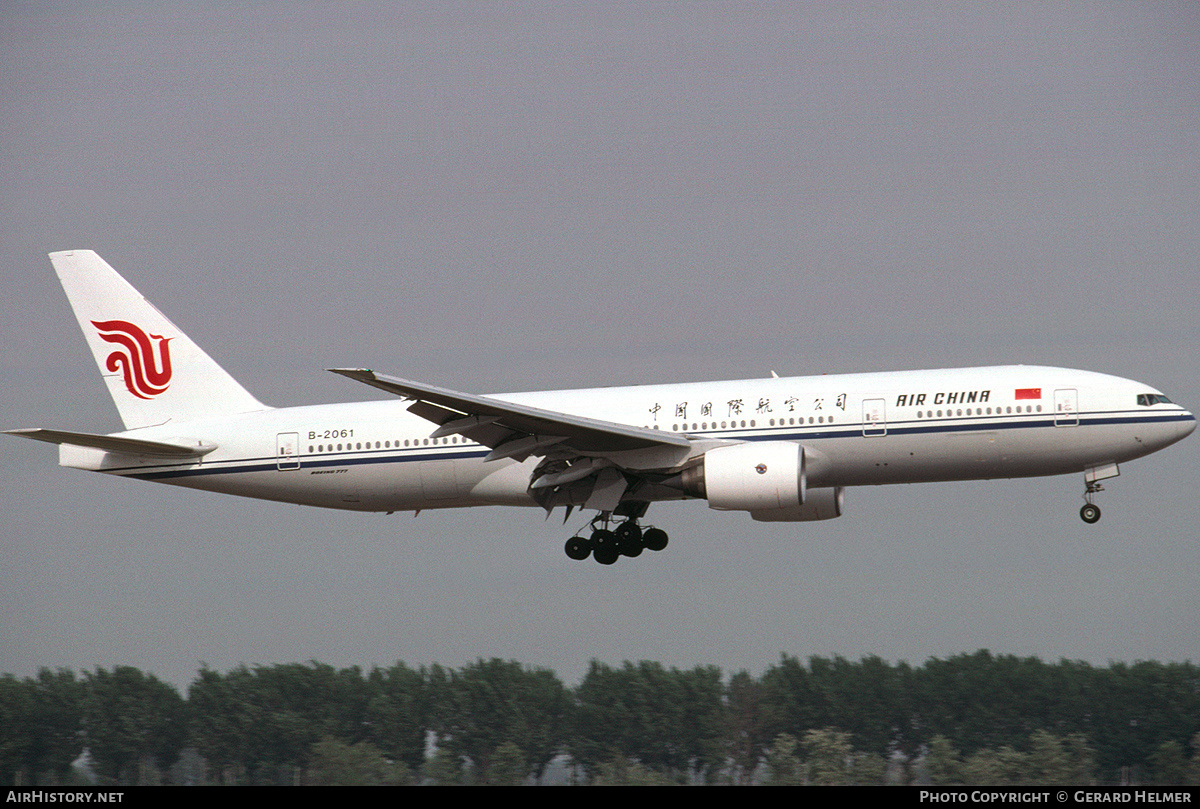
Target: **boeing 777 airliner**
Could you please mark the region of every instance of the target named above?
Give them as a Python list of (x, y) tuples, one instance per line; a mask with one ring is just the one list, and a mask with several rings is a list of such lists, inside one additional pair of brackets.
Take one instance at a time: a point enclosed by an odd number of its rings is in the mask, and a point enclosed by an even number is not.
[(33, 428), (8, 432), (60, 445), (60, 465), (211, 491), (321, 507), (383, 512), (490, 505), (580, 508), (597, 513), (588, 536), (571, 536), (565, 550), (572, 559), (592, 557), (604, 564), (667, 546), (664, 530), (639, 524), (652, 501), (702, 499), (713, 509), (744, 512), (759, 521), (809, 521), (841, 516), (845, 487), (882, 484), (1084, 474), (1083, 521), (1094, 524), (1101, 515), (1092, 497), (1123, 463), (1172, 445), (1195, 430), (1196, 418), (1160, 392), (1139, 382), (1091, 372), (1032, 365), (757, 379), (480, 396), (353, 368), (330, 369), (400, 399), (275, 409), (260, 403), (93, 251), (51, 253), (51, 259), (127, 429), (110, 435)]

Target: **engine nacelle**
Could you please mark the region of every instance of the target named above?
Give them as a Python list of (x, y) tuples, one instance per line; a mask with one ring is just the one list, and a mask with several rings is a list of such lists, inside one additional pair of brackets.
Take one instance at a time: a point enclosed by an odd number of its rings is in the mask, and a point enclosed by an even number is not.
[(771, 522), (824, 520), (842, 516), (844, 487), (808, 489), (806, 477), (806, 451), (801, 445), (791, 442), (768, 441), (746, 443), (708, 450), (698, 464), (683, 471), (682, 476), (683, 489), (689, 495), (705, 498), (712, 509), (749, 511), (754, 520)]
[(832, 519), (841, 516), (843, 510), (844, 494), (844, 487), (816, 488), (807, 490), (804, 503), (795, 509), (779, 509), (752, 511), (751, 516), (754, 520), (772, 522), (781, 521), (806, 521)]
[(721, 510), (737, 510), (754, 512), (798, 509), (804, 504), (806, 485), (804, 448), (797, 443), (780, 441), (763, 441), (715, 448), (706, 452), (698, 464), (685, 470), (682, 477), (684, 491), (690, 495), (707, 499), (710, 508)]

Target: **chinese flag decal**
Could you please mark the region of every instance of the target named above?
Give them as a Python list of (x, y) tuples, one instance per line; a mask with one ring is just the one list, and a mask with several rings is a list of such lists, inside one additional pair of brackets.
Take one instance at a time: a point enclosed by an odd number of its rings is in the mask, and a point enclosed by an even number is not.
[(1025, 389), (1015, 389), (1015, 399), (1019, 400), (1026, 399), (1042, 399), (1041, 388), (1027, 388)]

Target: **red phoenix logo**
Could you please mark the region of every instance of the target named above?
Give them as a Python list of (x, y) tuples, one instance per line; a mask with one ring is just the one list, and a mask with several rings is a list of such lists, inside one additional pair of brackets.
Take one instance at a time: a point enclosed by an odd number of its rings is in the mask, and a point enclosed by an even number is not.
[[(107, 357), (106, 366), (110, 372), (122, 372), (127, 389), (131, 394), (143, 399), (151, 399), (167, 390), (172, 374), (168, 345), (169, 339), (159, 335), (149, 335), (141, 328), (127, 321), (113, 320), (109, 321), (92, 321), (102, 339), (121, 347)], [(157, 341), (158, 355), (156, 359), (152, 341)]]

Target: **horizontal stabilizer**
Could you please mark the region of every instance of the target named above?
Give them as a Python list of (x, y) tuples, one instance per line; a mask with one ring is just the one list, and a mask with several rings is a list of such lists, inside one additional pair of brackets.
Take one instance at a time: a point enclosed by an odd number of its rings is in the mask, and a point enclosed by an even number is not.
[(4, 431), (8, 434), (56, 444), (66, 444), (134, 455), (145, 455), (181, 458), (202, 456), (216, 449), (218, 445), (201, 441), (173, 443), (108, 435), (72, 432), (37, 428)]

